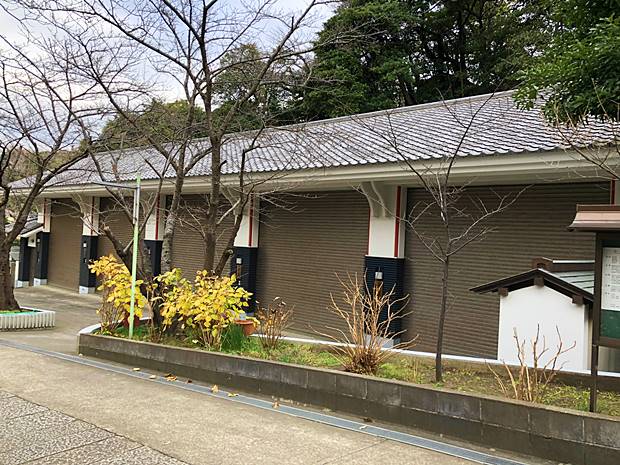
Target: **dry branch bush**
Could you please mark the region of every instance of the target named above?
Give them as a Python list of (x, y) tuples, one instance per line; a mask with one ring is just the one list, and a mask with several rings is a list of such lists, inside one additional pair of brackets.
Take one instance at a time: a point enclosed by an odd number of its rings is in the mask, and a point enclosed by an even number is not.
[(561, 356), (576, 347), (576, 341), (570, 347), (565, 348), (559, 331), (556, 327), (559, 342), (555, 351), (546, 363), (542, 362), (543, 357), (550, 351), (543, 335), (542, 342), (542, 349), (540, 345), (540, 325), (538, 325), (536, 336), (531, 342), (532, 366), (528, 365), (526, 359), (526, 340), (520, 341), (515, 328), (513, 337), (515, 341), (518, 353), (519, 367), (512, 368), (505, 363), (503, 364), (508, 376), (508, 384), (489, 364), (488, 367), (495, 377), (501, 390), (506, 397), (512, 397), (518, 400), (533, 402), (541, 402), (544, 398), (549, 386), (553, 382), (564, 363), (558, 365), (558, 361)]
[(282, 336), (283, 331), (289, 326), (289, 321), (292, 315), (293, 308), (288, 306), (280, 297), (276, 297), (266, 308), (260, 306), (260, 303), (258, 303), (259, 308), (256, 313), (256, 317), (260, 323), (260, 332), (258, 335), (261, 345), (265, 350), (270, 351), (276, 348)]
[[(345, 322), (345, 330), (329, 327), (336, 335), (315, 331), (320, 335), (342, 344), (334, 347), (335, 355), (342, 363), (346, 371), (364, 374), (376, 374), (381, 364), (394, 354), (383, 349), (386, 340), (391, 338), (396, 339), (406, 331), (404, 330), (393, 332), (389, 329), (395, 322), (412, 312), (404, 313), (398, 310), (405, 307), (408, 300), (408, 296), (398, 299), (394, 298), (394, 289), (384, 293), (382, 286), (375, 286), (369, 290), (367, 285), (360, 284), (357, 274), (349, 275), (347, 281), (338, 278), (343, 290), (345, 309), (331, 296), (332, 304), (330, 310)], [(393, 349), (401, 349), (410, 348), (417, 337), (395, 344)]]

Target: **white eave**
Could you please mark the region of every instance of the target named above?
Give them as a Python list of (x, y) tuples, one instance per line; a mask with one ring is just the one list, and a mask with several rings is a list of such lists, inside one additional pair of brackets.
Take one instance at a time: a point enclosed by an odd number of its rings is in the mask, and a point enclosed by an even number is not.
[(40, 232), (42, 232), (44, 228), (42, 224), (41, 226), (38, 227), (25, 233), (19, 235), (18, 237), (21, 238), (29, 238), (35, 235)]
[[(578, 152), (561, 150), (550, 152), (535, 152), (462, 157), (454, 164), (450, 178), (452, 184), (484, 185), (531, 184), (570, 182), (582, 182), (605, 179), (604, 174), (598, 171), (594, 165), (586, 160)], [(280, 189), (299, 191), (339, 189), (349, 189), (367, 181), (379, 181), (411, 187), (421, 186), (420, 181), (406, 165), (402, 163), (379, 163), (323, 168), (313, 168), (293, 171), (246, 173), (246, 177), (252, 182), (268, 181), (261, 185), (262, 190), (273, 190), (275, 185)], [(100, 196), (107, 196), (109, 191), (103, 186), (92, 184), (49, 187), (40, 197), (59, 198), (78, 194)], [(209, 192), (210, 184), (210, 176), (192, 176), (185, 179), (183, 192), (188, 194)], [(442, 160), (420, 160), (411, 163), (417, 169), (431, 173), (440, 168)], [(222, 175), (222, 185), (234, 188), (239, 182), (238, 174)], [(142, 180), (142, 186), (145, 191), (156, 191), (160, 183), (158, 179)], [(166, 179), (163, 184), (162, 193), (172, 193), (174, 185), (173, 179)], [(133, 182), (124, 182), (130, 187)]]

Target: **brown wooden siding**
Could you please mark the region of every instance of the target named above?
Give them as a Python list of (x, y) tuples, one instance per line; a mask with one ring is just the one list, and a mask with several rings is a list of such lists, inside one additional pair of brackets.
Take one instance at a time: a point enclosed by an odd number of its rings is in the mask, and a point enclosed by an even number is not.
[(332, 192), (316, 194), (315, 198), (299, 198), (290, 201), (290, 208), (284, 209), (265, 204), (261, 216), (257, 279), (257, 296), (259, 301), (266, 303), (279, 296), (294, 308), (292, 329), (312, 333), (311, 327), (325, 331), (325, 326), (342, 327), (342, 323), (328, 309), (330, 305), (330, 293), (340, 297), (341, 292), (336, 273), (345, 280), (347, 273), (357, 273), (362, 280), (367, 241), (368, 203), (359, 192)]
[[(497, 350), (498, 312), (498, 295), (479, 295), (469, 291), (471, 287), (530, 269), (532, 257), (543, 256), (556, 259), (593, 259), (594, 235), (567, 231), (567, 227), (574, 219), (576, 203), (607, 203), (609, 198), (607, 184), (579, 184), (538, 185), (531, 187), (508, 209), (492, 218), (488, 224), (496, 229), (481, 241), (470, 245), (451, 260), (450, 299), (452, 305), (447, 314), (444, 342), (445, 353), (489, 357), (495, 357)], [(419, 334), (417, 350), (435, 351), (436, 325), (439, 310), (441, 277), (438, 261), (433, 258), (415, 234), (408, 230), (406, 246), (407, 259), (405, 282), (405, 291), (411, 294), (410, 309), (414, 312), (404, 324), (413, 334)], [(496, 194), (519, 191), (520, 187), (504, 187), (468, 188), (460, 204), (471, 212), (471, 199), (481, 198), (490, 206), (497, 202)], [(441, 229), (436, 214), (418, 222), (418, 231), (428, 236), (439, 236)], [(418, 208), (429, 200), (428, 194), (419, 189), (409, 189), (408, 205), (412, 208), (419, 201)]]
[(79, 274), (82, 228), (79, 206), (74, 202), (67, 199), (52, 202), (50, 238), (48, 264), (48, 280), (49, 284), (77, 291), (79, 287)]
[[(204, 195), (188, 195), (183, 197), (179, 223), (173, 236), (172, 255), (172, 261), (173, 267), (181, 268), (185, 277), (192, 280), (198, 271), (204, 269), (205, 249), (203, 237), (201, 233), (204, 229), (204, 217), (206, 206), (206, 199)], [(229, 236), (232, 225), (232, 217), (228, 217), (218, 230), (218, 239), (216, 249), (216, 263), (223, 251)], [(229, 208), (228, 201), (222, 200), (223, 208)], [(229, 264), (223, 269), (226, 275), (229, 271)]]

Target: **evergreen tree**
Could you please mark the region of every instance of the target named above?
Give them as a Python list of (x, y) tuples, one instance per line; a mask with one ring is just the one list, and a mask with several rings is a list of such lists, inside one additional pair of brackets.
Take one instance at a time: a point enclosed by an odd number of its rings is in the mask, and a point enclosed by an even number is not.
[(319, 36), (312, 78), (304, 92), (304, 114), (309, 119), (329, 117), (478, 94), (513, 88), (518, 83), (516, 72), (524, 68), (545, 42), (550, 32), (544, 4), (531, 0), (514, 1), (508, 0), (442, 0), (345, 0), (325, 25)]
[(550, 45), (523, 75), (524, 81), (515, 97), (522, 107), (531, 107), (542, 93), (545, 101), (544, 109), (547, 119), (556, 123), (575, 123), (591, 116), (613, 121), (620, 120), (620, 16), (620, 0), (553, 0), (552, 5), (552, 18), (557, 25), (558, 31)]

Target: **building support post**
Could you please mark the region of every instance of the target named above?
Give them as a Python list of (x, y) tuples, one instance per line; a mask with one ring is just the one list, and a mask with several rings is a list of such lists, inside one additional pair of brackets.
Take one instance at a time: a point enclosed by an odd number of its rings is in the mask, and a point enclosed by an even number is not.
[[(404, 294), (405, 232), (405, 225), (403, 220), (406, 211), (407, 191), (403, 186), (388, 185), (374, 182), (362, 183), (362, 190), (368, 200), (370, 208), (368, 231), (368, 243), (367, 254), (365, 258), (365, 282), (368, 290), (372, 292), (379, 285), (382, 292), (393, 292), (392, 301), (401, 300)], [(398, 333), (402, 330), (400, 318), (393, 321), (389, 329), (392, 334)], [(385, 341), (388, 346), (398, 340)], [(402, 310), (394, 306), (391, 310), (396, 311)], [(387, 318), (387, 312), (381, 318)]]
[(161, 260), (163, 239), (163, 235), (165, 224), (166, 195), (159, 195), (155, 200), (155, 204), (151, 214), (147, 220), (145, 227), (145, 243), (146, 247), (149, 251), (153, 276), (158, 276), (161, 272)]
[(250, 300), (249, 313), (254, 312), (256, 304), (256, 286), (258, 255), (259, 233), (259, 199), (253, 195), (244, 209), (242, 221), (238, 232), (235, 238), (233, 254), (231, 260), (231, 274), (236, 274), (238, 284), (253, 295)]
[(82, 234), (80, 264), (79, 289), (79, 294), (90, 294), (95, 292), (96, 288), (96, 275), (90, 271), (89, 266), (92, 261), (98, 258), (99, 215), (100, 207), (100, 197), (87, 197), (80, 205), (82, 212), (83, 231)]
[(50, 199), (43, 199), (39, 207), (38, 220), (43, 226), (41, 231), (37, 233), (35, 241), (36, 241), (35, 250), (36, 258), (33, 285), (36, 286), (46, 285), (48, 277), (48, 267), (51, 220), (51, 214), (52, 204)]

